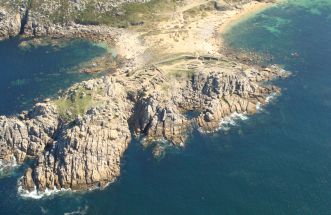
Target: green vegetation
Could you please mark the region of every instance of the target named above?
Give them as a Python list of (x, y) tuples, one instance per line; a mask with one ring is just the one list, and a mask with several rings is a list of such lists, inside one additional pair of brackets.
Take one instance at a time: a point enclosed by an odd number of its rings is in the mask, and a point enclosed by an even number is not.
[(7, 8), (8, 9), (17, 7), (23, 4), (25, 2), (22, 0), (0, 0), (0, 6), (3, 7)]
[(151, 20), (155, 20), (160, 12), (168, 11), (173, 10), (177, 3), (177, 1), (173, 0), (151, 0), (150, 2), (144, 3), (127, 3), (123, 5), (119, 8), (115, 8), (111, 11), (103, 13), (98, 12), (95, 8), (93, 3), (91, 2), (87, 5), (86, 9), (77, 16), (75, 20), (77, 23), (84, 24), (90, 24), (95, 25), (104, 24), (119, 27), (127, 27), (131, 25), (139, 25), (147, 22)]
[(73, 19), (72, 15), (69, 10), (69, 1), (67, 0), (59, 0), (60, 7), (59, 9), (55, 11), (55, 13), (50, 16), (51, 21), (55, 23), (65, 23), (67, 21), (71, 21)]
[(170, 77), (175, 77), (177, 79), (191, 79), (195, 73), (195, 70), (187, 70), (181, 69), (183, 70), (179, 70), (171, 71), (168, 73)]
[[(163, 13), (174, 11), (175, 6), (182, 2), (182, 0), (154, 0), (144, 3), (134, 3), (136, 2), (125, 3), (115, 8), (108, 8), (104, 10), (100, 10), (97, 6), (104, 3), (106, 4), (108, 0), (87, 0), (85, 6), (79, 9), (75, 8), (74, 4), (67, 0), (27, 0), (27, 8), (33, 13), (40, 14), (43, 16), (48, 18), (52, 23), (67, 23), (73, 21), (80, 24), (98, 25), (103, 24), (118, 27), (122, 27), (137, 26), (163, 19), (164, 17)], [(23, 4), (23, 0), (0, 0), (0, 6), (10, 5), (15, 7)]]
[(92, 91), (84, 89), (85, 88), (80, 87), (65, 97), (59, 99), (55, 101), (55, 105), (56, 105), (59, 111), (60, 115), (62, 119), (68, 122), (72, 121), (79, 116), (81, 116), (86, 113), (86, 111), (95, 105), (95, 103), (93, 100), (92, 95)]

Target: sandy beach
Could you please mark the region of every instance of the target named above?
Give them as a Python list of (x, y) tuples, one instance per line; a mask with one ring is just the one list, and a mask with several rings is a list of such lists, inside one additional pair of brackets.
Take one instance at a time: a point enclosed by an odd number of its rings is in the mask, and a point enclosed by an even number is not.
[[(140, 36), (142, 43), (127, 43), (124, 49), (120, 49), (122, 55), (127, 56), (131, 55), (137, 50), (148, 50), (148, 54), (144, 53), (142, 58), (140, 55), (138, 64), (143, 65), (148, 62), (141, 62), (142, 59), (148, 59), (149, 62), (154, 61), (164, 60), (164, 58), (170, 58), (176, 55), (180, 55), (187, 54), (195, 56), (210, 55), (222, 56), (222, 50), (223, 44), (222, 35), (237, 23), (275, 4), (255, 1), (243, 4), (239, 7), (233, 7), (224, 11), (206, 9), (206, 10), (200, 9), (206, 5), (206, 1), (202, 0), (195, 1), (187, 0), (183, 6), (177, 8), (173, 12), (166, 14), (168, 18), (163, 21), (155, 23), (149, 23), (154, 28), (142, 28), (140, 32)], [(196, 13), (192, 17), (190, 13)]]
[(229, 15), (229, 16), (221, 25), (218, 30), (221, 33), (226, 33), (229, 29), (230, 31), (231, 27), (248, 18), (253, 16), (258, 13), (272, 6), (274, 6), (274, 3), (256, 2), (253, 2), (246, 4), (240, 9), (236, 11), (233, 11), (233, 14)]

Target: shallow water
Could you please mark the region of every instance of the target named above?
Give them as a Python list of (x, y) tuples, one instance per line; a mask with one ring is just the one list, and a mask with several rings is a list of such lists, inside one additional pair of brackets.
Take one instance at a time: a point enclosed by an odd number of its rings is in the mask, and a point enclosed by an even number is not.
[[(144, 150), (137, 142), (133, 141), (123, 159), (122, 173), (119, 180), (104, 190), (85, 193), (65, 193), (38, 200), (20, 198), (16, 192), (16, 182), (21, 170), (11, 176), (0, 179), (0, 213), (5, 214), (61, 214), (72, 212), (78, 214), (108, 214), (119, 215), (143, 214), (147, 215), (178, 214), (201, 215), (218, 214), (331, 214), (331, 107), (331, 23), (329, 18), (330, 10), (326, 5), (319, 7), (321, 1), (315, 1), (318, 13), (311, 11), (312, 6), (306, 7), (306, 1), (301, 1), (302, 5), (294, 4), (271, 9), (234, 27), (228, 36), (228, 43), (236, 48), (244, 48), (261, 52), (269, 52), (275, 57), (275, 61), (284, 65), (286, 69), (294, 71), (294, 75), (288, 79), (275, 82), (284, 89), (282, 95), (275, 100), (264, 110), (246, 120), (237, 120), (235, 125), (229, 125), (231, 130), (222, 130), (217, 133), (205, 135), (195, 133), (191, 136), (186, 149), (169, 153), (161, 160), (152, 159), (150, 150)], [(292, 52), (297, 52), (299, 56), (291, 56)]]

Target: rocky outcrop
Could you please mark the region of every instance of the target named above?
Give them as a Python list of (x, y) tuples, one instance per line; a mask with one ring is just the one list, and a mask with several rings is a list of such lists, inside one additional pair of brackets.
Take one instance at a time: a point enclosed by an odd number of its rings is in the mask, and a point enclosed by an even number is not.
[(180, 105), (186, 107), (190, 107), (193, 103), (193, 108), (197, 108), (201, 111), (201, 115), (197, 119), (198, 124), (204, 131), (213, 131), (219, 128), (220, 122), (223, 118), (227, 117), (233, 113), (255, 114), (258, 106), (266, 104), (266, 98), (273, 93), (278, 94), (281, 90), (274, 86), (260, 84), (263, 82), (287, 76), (286, 72), (277, 67), (270, 67), (272, 68), (259, 70), (253, 68), (249, 68), (245, 70), (239, 69), (234, 69), (231, 71), (216, 72), (220, 68), (213, 68), (209, 74), (204, 71), (202, 71), (193, 77), (191, 82), (192, 92), (200, 92), (192, 94), (188, 93), (184, 95), (183, 101), (190, 101)]
[(59, 120), (54, 106), (47, 103), (39, 103), (29, 112), (24, 112), (17, 117), (10, 117), (8, 118), (4, 116), (0, 117), (0, 159), (2, 162), (7, 164), (12, 163), (12, 164), (16, 163), (20, 164), (28, 157), (34, 157), (42, 153), (45, 147), (54, 143), (54, 137), (59, 125)]
[(51, 190), (63, 188), (70, 188), (76, 190), (87, 189), (97, 187), (103, 187), (108, 183), (115, 180), (116, 177), (120, 175), (120, 164), (121, 158), (128, 145), (130, 138), (130, 132), (126, 123), (112, 118), (111, 114), (113, 110), (101, 109), (91, 109), (82, 119), (77, 119), (74, 126), (68, 125), (68, 128), (62, 129), (56, 142), (51, 149), (47, 151), (38, 157), (34, 167), (26, 171), (23, 180), (23, 187), (32, 191), (36, 185), (38, 191), (43, 191), (47, 188)]
[(0, 7), (0, 40), (7, 39), (7, 38), (15, 36), (19, 34), (21, 29), (21, 18), (22, 20), (21, 14), (17, 11), (13, 9), (10, 9), (8, 10), (3, 7)]
[[(220, 66), (217, 61), (212, 63), (205, 62), (184, 78), (175, 78), (166, 71), (162, 70), (162, 65), (150, 67), (128, 74), (121, 72), (101, 78), (83, 82), (75, 85), (66, 91), (60, 98), (62, 104), (73, 97), (78, 98), (88, 95), (93, 105), (82, 114), (68, 121), (62, 114), (75, 110), (70, 107), (66, 112), (56, 101), (51, 101), (37, 104), (30, 112), (24, 112), (16, 117), (0, 117), (0, 165), (9, 164), (15, 161), (20, 164), (28, 157), (36, 159), (33, 165), (27, 169), (20, 182), (24, 190), (29, 191), (36, 189), (40, 192), (57, 189), (68, 188), (75, 190), (84, 190), (104, 186), (113, 181), (120, 175), (121, 159), (127, 148), (131, 138), (131, 128), (135, 135), (143, 136), (147, 145), (155, 141), (165, 140), (171, 145), (183, 147), (190, 130), (197, 125), (206, 131), (213, 131), (218, 128), (222, 119), (229, 116), (233, 113), (243, 113), (252, 114), (256, 112), (256, 106), (265, 104), (268, 96), (272, 93), (278, 93), (279, 89), (264, 82), (277, 78), (287, 76), (287, 72), (275, 66), (268, 68), (255, 67), (239, 63), (229, 66)], [(186, 114), (190, 111), (195, 111), (201, 114), (191, 117)], [(71, 104), (76, 100), (70, 100)]]
[(132, 119), (132, 125), (136, 134), (142, 134), (146, 136), (146, 141), (151, 142), (155, 140), (166, 140), (177, 145), (183, 145), (186, 139), (190, 125), (189, 121), (185, 117), (180, 111), (178, 107), (171, 101), (164, 103), (162, 102), (163, 100), (160, 95), (154, 94), (147, 98), (143, 98), (137, 102)]
[[(152, 94), (144, 97), (137, 102), (133, 113), (132, 121), (132, 125), (136, 134), (142, 134), (146, 135), (146, 141), (161, 140), (167, 140), (171, 143), (177, 145), (184, 145), (189, 130), (197, 124), (202, 130), (210, 132), (219, 129), (221, 120), (235, 113), (253, 114), (257, 112), (257, 107), (265, 105), (267, 101), (267, 97), (273, 94), (279, 94), (280, 90), (277, 86), (262, 84), (267, 81), (278, 78), (287, 77), (288, 73), (277, 66), (273, 66), (269, 68), (256, 68), (245, 65), (239, 64), (234, 68), (224, 68), (220, 67), (202, 68), (197, 69), (190, 79), (180, 79), (171, 85), (174, 91), (170, 93), (157, 90), (152, 90)], [(194, 117), (190, 117), (187, 113), (191, 111), (201, 113)], [(161, 84), (152, 79), (150, 85), (157, 84)], [(175, 85), (179, 85), (177, 90)]]
[(43, 192), (46, 188), (52, 190), (56, 189), (69, 188), (75, 190), (84, 190), (99, 187), (103, 187), (117, 178), (120, 174), (120, 166), (121, 158), (129, 143), (131, 138), (126, 116), (131, 108), (130, 102), (121, 102), (126, 99), (126, 95), (122, 85), (114, 82), (109, 76), (101, 79), (84, 82), (80, 85), (76, 85), (75, 88), (68, 91), (69, 94), (74, 93), (77, 87), (83, 87), (87, 90), (93, 90), (94, 88), (103, 89), (102, 94), (103, 104), (87, 111), (83, 117), (79, 117), (70, 122), (64, 123), (58, 128), (53, 144), (46, 147), (43, 153), (38, 155), (35, 163), (33, 167), (26, 170), (24, 177), (21, 180), (22, 187), (26, 190), (34, 190), (36, 187), (39, 192)]

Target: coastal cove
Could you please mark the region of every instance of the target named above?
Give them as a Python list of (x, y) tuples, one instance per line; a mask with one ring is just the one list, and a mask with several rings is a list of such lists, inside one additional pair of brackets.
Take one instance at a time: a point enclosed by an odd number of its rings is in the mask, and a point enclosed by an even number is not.
[[(136, 71), (125, 68), (125, 72), (99, 78), (93, 75), (80, 73), (81, 64), (108, 53), (102, 46), (83, 40), (71, 40), (63, 46), (53, 45), (20, 48), (16, 38), (0, 42), (1, 75), (5, 78), (0, 80), (0, 115), (12, 115), (33, 107), (33, 99), (38, 98), (41, 104), (34, 107), (31, 112), (19, 118), (0, 118), (5, 122), (30, 125), (50, 126), (44, 131), (37, 131), (35, 136), (47, 137), (46, 153), (34, 160), (28, 159), (9, 173), (0, 176), (0, 214), (103, 214), (116, 215), (147, 214), (173, 215), (230, 214), (329, 214), (331, 197), (331, 94), (330, 81), (331, 33), (330, 4), (326, 1), (293, 1), (270, 8), (241, 21), (228, 30), (221, 40), (236, 53), (258, 53), (262, 56), (272, 56), (271, 64), (279, 64), (292, 73), (289, 78), (285, 71), (275, 66), (264, 68), (220, 56), (180, 54), (165, 59), (150, 66)], [(103, 177), (102, 172), (93, 173), (89, 182), (90, 178), (73, 178), (70, 183), (65, 182), (71, 175), (66, 170), (65, 162), (57, 164), (62, 173), (48, 171), (54, 166), (52, 160), (64, 160), (68, 158), (67, 152), (77, 155), (77, 175), (83, 162), (80, 158), (86, 156), (96, 169), (107, 163), (112, 171), (109, 177), (99, 183), (93, 183)], [(21, 178), (26, 189), (37, 185), (45, 196), (37, 199), (31, 194), (22, 195), (18, 191), (18, 183)], [(224, 90), (224, 99), (229, 105), (229, 112), (223, 111), (221, 121), (216, 120), (218, 116), (215, 98), (223, 97), (218, 88)], [(106, 138), (106, 143), (101, 142), (101, 148), (96, 148), (98, 161), (104, 159), (106, 150), (112, 157), (101, 164), (94, 160), (94, 147), (84, 143)], [(37, 180), (26, 173), (27, 169), (39, 173), (47, 172), (46, 176)], [(65, 111), (58, 113), (53, 107), (67, 109), (83, 116), (68, 117)], [(62, 97), (43, 103), (44, 98), (53, 97), (63, 88)], [(93, 101), (81, 110), (76, 111), (76, 103), (86, 105), (83, 98)], [(68, 191), (52, 194), (48, 191), (58, 187)], [(61, 180), (51, 180), (47, 173), (62, 176)], [(169, 128), (177, 132), (170, 132), (168, 126), (170, 120), (179, 124)], [(144, 97), (154, 90), (163, 93)], [(192, 105), (206, 102), (209, 108)], [(191, 45), (198, 50), (206, 44)], [(178, 50), (181, 45), (164, 50)], [(265, 83), (261, 85), (253, 73)], [(143, 55), (144, 59), (151, 60), (150, 56)], [(61, 120), (70, 122), (58, 125)], [(202, 29), (208, 36), (209, 29)], [(159, 100), (163, 95), (168, 101)], [(153, 33), (145, 37), (153, 39)], [(166, 97), (173, 92), (175, 97)], [(234, 93), (230, 90), (237, 88)], [(145, 141), (138, 137), (145, 137)]]
[[(30, 109), (37, 99), (41, 101), (46, 98), (56, 95), (59, 90), (67, 88), (75, 83), (92, 78), (92, 75), (85, 74), (80, 72), (80, 64), (88, 62), (107, 53), (106, 49), (98, 45), (87, 41), (79, 40), (66, 40), (68, 41), (55, 40), (51, 43), (44, 42), (38, 45), (38, 43), (24, 42), (24, 40), (17, 38), (12, 39), (0, 42), (0, 56), (1, 60), (0, 71), (1, 78), (0, 83), (0, 115), (7, 115), (16, 114), (24, 110)], [(21, 44), (27, 44), (25, 47)]]

